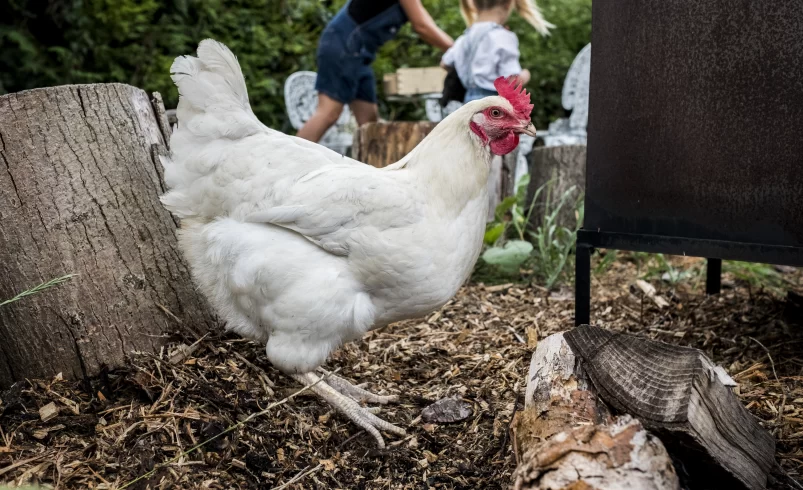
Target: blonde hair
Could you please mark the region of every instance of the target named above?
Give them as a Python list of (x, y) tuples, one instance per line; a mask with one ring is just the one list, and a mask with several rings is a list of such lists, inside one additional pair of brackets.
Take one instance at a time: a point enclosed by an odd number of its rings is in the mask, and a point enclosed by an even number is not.
[(545, 36), (549, 35), (549, 29), (556, 27), (546, 20), (534, 0), (460, 0), (460, 11), (467, 25), (470, 26), (476, 22), (479, 10), (487, 10), (499, 6), (509, 5), (511, 1), (515, 2), (515, 10), (530, 24), (541, 34)]

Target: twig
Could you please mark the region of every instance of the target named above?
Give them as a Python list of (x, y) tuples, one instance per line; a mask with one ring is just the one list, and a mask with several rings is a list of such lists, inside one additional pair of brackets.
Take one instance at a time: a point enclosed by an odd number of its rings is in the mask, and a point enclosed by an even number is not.
[(167, 461), (156, 465), (153, 469), (142, 475), (120, 486), (117, 490), (122, 490), (129, 487), (137, 482), (150, 477), (159, 470), (176, 462), (212, 441), (243, 426), (255, 418), (262, 416), (274, 408), (280, 406), (323, 381), (330, 375), (339, 371), (339, 368), (321, 377), (316, 382), (304, 387), (281, 400), (270, 405), (262, 411), (254, 413), (243, 420), (231, 426), (219, 433), (202, 442), (195, 445)]
[(22, 460), (5, 467), (5, 468), (0, 469), (0, 476), (1, 476), (18, 467), (44, 458), (48, 455), (45, 454)]
[[(322, 464), (320, 464), (308, 471), (309, 466), (305, 467), (300, 473), (287, 482), (278, 487), (271, 490), (281, 490), (294, 483), (318, 471), (323, 467)], [(365, 432), (366, 431), (362, 430), (348, 438), (337, 447), (338, 450), (345, 446), (348, 443)]]
[(245, 364), (258, 374), (265, 375), (268, 383), (271, 388), (274, 388), (275, 386), (268, 376), (265, 370), (250, 361), (242, 355), (236, 351), (232, 351), (233, 354)]
[(278, 487), (273, 488), (273, 490), (281, 490), (286, 488), (290, 485), (302, 479), (311, 474), (315, 473), (323, 468), (323, 464), (318, 464), (317, 466), (307, 471), (304, 470), (300, 473), (287, 482)]
[(786, 398), (786, 391), (785, 386), (781, 383), (779, 379), (776, 371), (774, 362), (771, 356), (769, 349), (762, 343), (758, 340), (752, 337), (748, 337), (762, 347), (765, 351), (768, 357), (774, 377), (780, 388), (782, 392), (782, 399), (777, 419), (776, 424), (782, 432), (781, 421), (783, 414), (785, 406)]
[(62, 283), (77, 275), (78, 274), (67, 274), (38, 285), (28, 290), (22, 292), (10, 299), (0, 302), (0, 307), (1, 307), (20, 300), (25, 297), (38, 293)]
[(161, 310), (169, 317), (173, 320), (180, 325), (183, 325), (183, 322), (174, 314), (170, 311), (163, 305), (157, 302), (155, 302), (156, 306)]
[(520, 336), (512, 326), (505, 324), (504, 326), (512, 333), (515, 338), (519, 343), (526, 344), (525, 340)]

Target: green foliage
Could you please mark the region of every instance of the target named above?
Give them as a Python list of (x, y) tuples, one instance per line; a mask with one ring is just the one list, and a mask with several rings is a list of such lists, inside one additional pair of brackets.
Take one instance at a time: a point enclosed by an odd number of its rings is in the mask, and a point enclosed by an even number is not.
[[(487, 225), (484, 241), (490, 247), (482, 254), (482, 260), (491, 267), (489, 273), (498, 275), (503, 278), (512, 277), (520, 277), (521, 266), (528, 260), (533, 249), (532, 244), (526, 240), (525, 234), (529, 214), (525, 214), (527, 188), (529, 184), (529, 175), (525, 175), (518, 181), (516, 194), (505, 199), (495, 208), (495, 220)], [(516, 239), (508, 239), (514, 229)]]
[[(705, 278), (705, 263), (701, 262), (686, 268), (678, 267), (671, 262), (664, 254), (654, 254), (643, 252), (631, 252), (626, 255), (636, 264), (638, 276), (645, 280), (663, 280), (674, 286), (692, 281), (692, 287), (696, 288)], [(784, 277), (770, 265), (735, 261), (723, 261), (723, 272), (728, 273), (738, 281), (745, 283), (751, 288), (762, 288), (779, 295), (783, 295), (790, 285)], [(612, 251), (608, 251), (606, 255), (611, 255)]]
[(643, 252), (633, 252), (632, 256), (637, 265), (637, 270), (640, 277), (645, 280), (660, 279), (668, 282), (673, 286), (683, 281), (698, 277), (702, 271), (700, 268), (694, 267), (687, 269), (677, 268), (668, 260), (664, 254), (651, 254)]
[(482, 255), (482, 259), (487, 263), (498, 268), (501, 273), (511, 276), (515, 276), (519, 274), (521, 265), (529, 259), (530, 255), (534, 248), (530, 242), (519, 240), (511, 240), (506, 242), (503, 246), (496, 246), (488, 248)]
[(600, 275), (608, 272), (617, 259), (618, 254), (616, 250), (606, 250), (602, 251), (596, 251), (599, 258), (598, 263), (594, 266), (593, 271), (594, 275)]
[[(521, 278), (522, 267), (526, 267), (531, 280), (539, 282), (549, 289), (564, 280), (573, 263), (573, 251), (576, 241), (576, 235), (583, 222), (583, 196), (573, 187), (569, 189), (554, 203), (552, 195), (556, 180), (551, 180), (536, 190), (531, 202), (526, 203), (526, 194), (529, 183), (529, 176), (524, 176), (519, 182), (516, 195), (507, 198), (496, 207), (494, 221), (488, 224), (485, 236), (485, 243), (491, 246), (482, 254), (482, 261), (489, 266), (491, 270), (480, 268), (484, 280), (494, 273), (503, 278)], [(558, 222), (560, 212), (566, 205), (572, 205), (577, 217), (577, 224), (575, 228), (562, 227)], [(531, 213), (538, 211), (541, 215), (541, 225), (534, 229), (530, 225)], [(542, 193), (546, 193), (543, 205), (535, 205)]]
[[(123, 82), (151, 91), (161, 92), (168, 107), (175, 107), (178, 95), (169, 76), (169, 68), (176, 56), (193, 53), (200, 40), (211, 37), (228, 45), (238, 57), (245, 75), (254, 112), (266, 125), (285, 131), (290, 131), (283, 100), (283, 84), (288, 75), (297, 70), (315, 70), (315, 54), (319, 37), (327, 22), (346, 1), (287, 0), (12, 0), (0, 3), (0, 94), (45, 86), (76, 83)], [(551, 119), (561, 116), (560, 95), (566, 72), (575, 55), (590, 39), (591, 0), (543, 0), (539, 2), (549, 20), (558, 26), (551, 37), (544, 39), (515, 14), (509, 25), (520, 37), (522, 64), (534, 73), (530, 87), (535, 105), (533, 117), (538, 127), (545, 127)], [(404, 67), (432, 66), (439, 63), (440, 53), (420, 40), (407, 24), (396, 38), (383, 47), (374, 66), (379, 82), (383, 74)], [(465, 28), (458, 9), (458, 0), (424, 0), (425, 5), (440, 26), (456, 38)], [(391, 119), (423, 119), (423, 105), (395, 103), (381, 106), (384, 117)]]
[(765, 264), (734, 261), (723, 261), (723, 271), (731, 274), (738, 280), (745, 282), (752, 288), (764, 288), (779, 295), (783, 295), (790, 285), (783, 276), (771, 266)]
[(13, 92), (36, 87), (76, 83), (123, 82), (151, 91), (161, 92), (168, 107), (176, 107), (178, 94), (169, 76), (169, 69), (176, 56), (194, 53), (199, 41), (211, 37), (228, 45), (239, 58), (246, 79), (254, 111), (263, 122), (278, 129), (289, 130), (283, 102), (283, 82), (293, 71), (314, 68), (318, 37), (334, 11), (317, 0), (239, 0), (235, 1), (213, 0), (81, 0), (49, 1), (50, 8), (43, 8), (43, 0), (15, 0), (0, 7), (0, 93)]
[[(573, 263), (573, 257), (572, 252), (576, 243), (577, 232), (582, 226), (584, 209), (583, 205), (584, 199), (582, 193), (577, 193), (574, 185), (561, 196), (556, 205), (552, 205), (552, 189), (554, 185), (554, 179), (545, 184), (547, 194), (542, 214), (541, 224), (536, 230), (528, 232), (536, 246), (536, 250), (532, 262), (533, 273), (534, 277), (541, 281), (546, 288), (550, 289), (563, 279)], [(567, 204), (573, 205), (577, 219), (576, 226), (572, 229), (558, 224), (558, 217), (561, 210)]]

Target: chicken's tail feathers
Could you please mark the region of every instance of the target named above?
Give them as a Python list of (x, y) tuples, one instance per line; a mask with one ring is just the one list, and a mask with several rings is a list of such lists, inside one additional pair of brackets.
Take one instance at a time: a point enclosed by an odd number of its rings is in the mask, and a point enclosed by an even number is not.
[(244, 76), (235, 55), (223, 44), (210, 38), (200, 42), (197, 51), (198, 57), (188, 56), (180, 56), (176, 58), (170, 69), (172, 79), (178, 88), (180, 97), (177, 112), (178, 125), (177, 132), (189, 131), (193, 137), (206, 139), (223, 137), (231, 139), (237, 139), (262, 131), (264, 127), (253, 114), (250, 106)]

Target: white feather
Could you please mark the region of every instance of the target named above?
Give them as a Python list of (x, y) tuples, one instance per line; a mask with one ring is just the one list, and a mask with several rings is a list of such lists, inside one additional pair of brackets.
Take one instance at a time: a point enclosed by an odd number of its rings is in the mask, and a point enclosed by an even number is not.
[(222, 44), (207, 39), (200, 44), (197, 57), (178, 57), (170, 70), (180, 93), (177, 128), (171, 139), (172, 157), (164, 160), (166, 181), (171, 190), (161, 198), (166, 208), (183, 219), (178, 240), (199, 287), (231, 328), (245, 336), (265, 341), (269, 360), (285, 372), (307, 372), (322, 364), (333, 349), (373, 328), (401, 319), (423, 315), (447, 303), (470, 273), (482, 245), (487, 203), (486, 184), (491, 153), (468, 128), (471, 117), (489, 104), (506, 105), (506, 100), (497, 97), (470, 103), (448, 117), (404, 160), (381, 170), (365, 165), (312, 143), (271, 130), (260, 123), (251, 110), (242, 73), (234, 55)]

